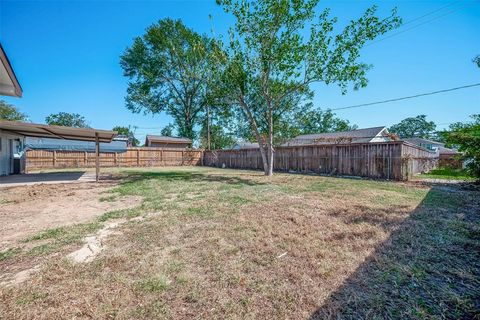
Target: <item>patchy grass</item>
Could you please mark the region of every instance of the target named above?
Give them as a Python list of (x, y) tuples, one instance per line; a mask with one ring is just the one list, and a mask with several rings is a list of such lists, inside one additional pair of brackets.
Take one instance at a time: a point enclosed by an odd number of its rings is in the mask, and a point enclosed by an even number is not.
[(22, 249), (17, 247), (15, 248), (9, 248), (1, 252), (0, 253), (0, 261), (6, 260), (12, 257), (13, 257), (18, 254), (21, 250)]
[(5, 199), (1, 198), (0, 199), (0, 205), (5, 204), (7, 204), (11, 202)]
[(420, 178), (436, 179), (455, 180), (475, 180), (475, 178), (470, 175), (466, 170), (462, 169), (442, 168), (437, 168), (439, 169), (434, 169), (427, 173), (423, 174), (420, 175)]
[[(144, 221), (130, 221), (107, 240), (107, 249), (93, 263), (74, 265), (54, 255), (38, 275), (18, 288), (0, 288), (0, 313), (6, 317), (33, 318), (89, 317), (96, 318), (169, 318), (173, 319), (202, 318), (222, 319), (227, 318), (351, 318), (471, 318), (479, 313), (480, 288), (480, 257), (479, 194), (475, 191), (441, 189), (398, 183), (283, 174), (268, 178), (257, 172), (194, 168), (122, 170), (123, 182), (111, 191), (117, 196), (142, 196), (143, 202), (135, 208), (106, 213), (93, 222), (90, 228), (78, 226), (48, 230), (28, 240), (27, 245), (37, 244), (35, 257), (65, 249), (50, 246), (79, 239), (111, 219), (145, 216)], [(5, 260), (15, 264), (15, 257)]]

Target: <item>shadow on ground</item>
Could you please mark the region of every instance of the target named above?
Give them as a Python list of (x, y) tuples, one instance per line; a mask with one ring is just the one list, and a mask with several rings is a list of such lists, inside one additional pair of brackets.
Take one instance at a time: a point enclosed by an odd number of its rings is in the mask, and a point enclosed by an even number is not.
[(463, 191), (459, 188), (454, 192), (439, 188), (433, 187), (421, 203), (407, 220), (403, 221), (386, 242), (381, 245), (311, 316), (310, 319), (467, 319), (480, 319), (480, 191)]
[[(61, 183), (75, 182), (80, 181), (82, 177), (84, 180), (88, 180), (89, 177), (86, 175), (86, 171), (70, 171), (66, 172), (56, 172), (40, 173), (20, 174), (5, 176), (0, 177), (0, 185), (6, 185), (4, 186), (12, 185), (29, 184), (50, 183), (63, 182)], [(92, 178), (94, 181), (94, 176)]]
[(128, 176), (127, 176), (124, 183), (138, 182), (138, 181), (154, 179), (167, 181), (200, 182), (217, 182), (235, 185), (246, 185), (250, 186), (257, 185), (264, 185), (265, 183), (235, 176), (228, 176), (216, 174), (201, 173), (197, 172), (179, 171), (151, 172), (131, 171), (127, 171)]

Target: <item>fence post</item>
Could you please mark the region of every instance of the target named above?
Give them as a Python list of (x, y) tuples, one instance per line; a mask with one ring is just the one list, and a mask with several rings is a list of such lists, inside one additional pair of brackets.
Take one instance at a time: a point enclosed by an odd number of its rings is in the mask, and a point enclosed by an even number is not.
[(53, 167), (57, 166), (56, 165), (56, 159), (57, 161), (56, 156), (56, 150), (54, 150), (53, 153)]
[(137, 149), (137, 166), (140, 166), (140, 151), (141, 150)]
[(114, 155), (114, 166), (117, 166), (117, 152), (115, 152)]

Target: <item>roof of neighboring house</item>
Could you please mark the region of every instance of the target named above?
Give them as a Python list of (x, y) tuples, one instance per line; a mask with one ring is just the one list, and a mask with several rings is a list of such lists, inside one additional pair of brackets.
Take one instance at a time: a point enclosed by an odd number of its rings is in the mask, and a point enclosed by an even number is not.
[(155, 135), (147, 135), (146, 138), (146, 142), (150, 141), (152, 142), (156, 142), (175, 143), (192, 143), (192, 140), (187, 138), (181, 137), (174, 137)]
[(289, 146), (306, 144), (323, 143), (346, 143), (350, 142), (361, 143), (366, 143), (370, 142), (373, 138), (384, 135), (386, 137), (388, 133), (388, 129), (384, 126), (377, 127), (367, 128), (348, 131), (338, 132), (325, 133), (302, 135), (296, 137), (290, 140), (283, 144), (283, 146)]
[(414, 138), (408, 138), (402, 139), (403, 141), (410, 142), (410, 143), (418, 145), (423, 144), (431, 144), (439, 146), (444, 146), (445, 144), (443, 143), (427, 139), (416, 137), (412, 137)]
[(0, 121), (0, 130), (24, 136), (31, 137), (65, 139), (81, 141), (95, 141), (97, 136), (100, 143), (101, 142), (111, 142), (113, 138), (117, 135), (117, 131), (101, 130), (90, 128), (78, 128), (59, 126), (53, 126), (41, 124), (29, 123), (14, 121)]
[(438, 150), (440, 155), (455, 155), (460, 154), (462, 153), (458, 151), (450, 148), (447, 148), (440, 146)]
[(259, 148), (259, 144), (258, 143), (244, 142), (239, 142), (228, 148), (227, 149), (237, 150), (244, 149), (255, 149)]
[(0, 45), (0, 95), (20, 97), (22, 96), (22, 89), (17, 79), (13, 69), (9, 60), (1, 44)]

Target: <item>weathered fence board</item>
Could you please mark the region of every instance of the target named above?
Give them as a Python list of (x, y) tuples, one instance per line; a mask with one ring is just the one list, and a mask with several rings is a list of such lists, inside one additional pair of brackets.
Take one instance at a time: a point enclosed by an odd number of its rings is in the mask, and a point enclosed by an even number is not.
[[(202, 150), (150, 148), (128, 148), (126, 152), (122, 153), (114, 153), (100, 152), (100, 167), (143, 167), (166, 166), (191, 166), (200, 165), (203, 154)], [(26, 154), (26, 166), (27, 170), (55, 168), (86, 168), (95, 166), (95, 155), (93, 152), (71, 151), (28, 150)]]
[[(274, 163), (274, 169), (278, 171), (310, 172), (320, 174), (345, 175), (367, 177), (381, 179), (406, 180), (413, 174), (429, 170), (435, 166), (437, 155), (422, 148), (401, 141), (395, 142), (367, 143), (360, 144), (314, 145), (279, 147), (275, 148)], [(263, 169), (263, 166), (259, 149), (243, 149), (241, 150), (227, 150), (205, 151), (204, 156), (204, 165), (210, 166), (245, 169)]]

